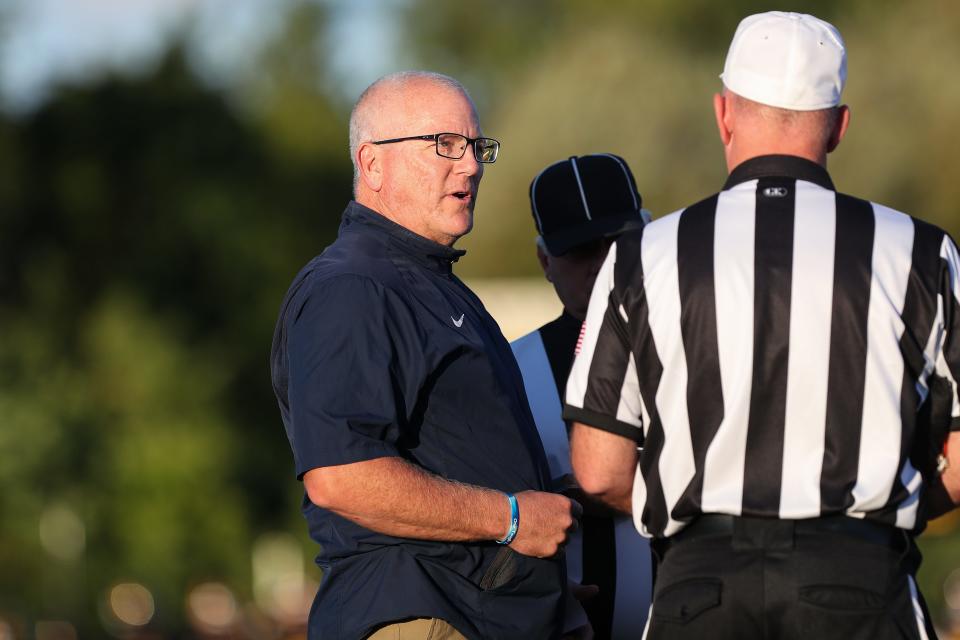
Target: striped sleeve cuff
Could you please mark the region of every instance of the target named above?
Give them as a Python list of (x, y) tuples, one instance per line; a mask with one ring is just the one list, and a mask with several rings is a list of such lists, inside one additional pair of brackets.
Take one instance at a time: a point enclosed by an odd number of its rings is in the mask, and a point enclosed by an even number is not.
[(643, 440), (643, 430), (631, 424), (620, 421), (615, 418), (568, 404), (563, 407), (563, 419), (572, 422), (579, 422), (591, 427), (599, 429), (628, 439), (642, 446)]

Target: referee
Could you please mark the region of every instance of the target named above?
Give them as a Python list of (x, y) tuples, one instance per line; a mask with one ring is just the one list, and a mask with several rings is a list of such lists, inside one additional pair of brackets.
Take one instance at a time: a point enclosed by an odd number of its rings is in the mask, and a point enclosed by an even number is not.
[[(716, 119), (730, 175), (721, 192), (616, 240), (600, 272), (591, 298), (581, 350), (569, 378), (564, 416), (573, 421), (572, 462), (582, 489), (632, 513), (640, 532), (652, 538), (659, 564), (647, 638), (933, 638), (913, 577), (917, 562), (911, 535), (924, 521), (960, 504), (960, 261), (955, 243), (940, 229), (892, 209), (836, 192), (825, 167), (827, 154), (839, 144), (849, 124), (850, 111), (839, 103), (847, 68), (843, 41), (834, 27), (810, 15), (772, 12), (746, 17), (733, 36), (722, 77), (725, 91), (713, 99)], [(627, 426), (644, 432), (644, 446), (638, 460), (632, 441), (620, 435)]]
[[(567, 425), (562, 418), (562, 394), (565, 389), (593, 283), (613, 239), (624, 231), (640, 229), (649, 218), (627, 163), (617, 155), (601, 153), (573, 157), (549, 165), (533, 179), (530, 189), (531, 208), (537, 231), (537, 257), (547, 279), (551, 282), (564, 308), (561, 316), (511, 343), (522, 375), (525, 390), (556, 487), (573, 484)], [(650, 599), (651, 559), (648, 541), (639, 536), (629, 517), (612, 513), (602, 506), (585, 502), (579, 530), (572, 533), (565, 549), (568, 581), (598, 587), (598, 594), (586, 598), (582, 606), (569, 596), (564, 623), (564, 637), (575, 637), (589, 625), (596, 640), (638, 638), (642, 632)], [(624, 435), (635, 439), (640, 435), (632, 426)], [(575, 492), (570, 497), (582, 497)]]

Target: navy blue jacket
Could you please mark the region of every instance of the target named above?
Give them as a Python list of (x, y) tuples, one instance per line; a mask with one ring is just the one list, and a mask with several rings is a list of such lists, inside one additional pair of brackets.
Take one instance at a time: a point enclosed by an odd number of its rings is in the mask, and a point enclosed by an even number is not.
[[(397, 455), (443, 478), (510, 492), (551, 489), (547, 465), (510, 347), (477, 297), (452, 272), (452, 265), (463, 253), (417, 235), (353, 201), (346, 208), (337, 240), (297, 275), (284, 300), (275, 333), (271, 359), (274, 388), (293, 452), (298, 479), (312, 469)], [(382, 623), (414, 617), (443, 617), (470, 638), (549, 638), (557, 634), (565, 579), (562, 558), (543, 560), (520, 555), (493, 542), (451, 543), (398, 538), (374, 532), (315, 505), (305, 495), (302, 508), (312, 537), (322, 547), (317, 560), (324, 573), (309, 621), (309, 638), (363, 638)]]

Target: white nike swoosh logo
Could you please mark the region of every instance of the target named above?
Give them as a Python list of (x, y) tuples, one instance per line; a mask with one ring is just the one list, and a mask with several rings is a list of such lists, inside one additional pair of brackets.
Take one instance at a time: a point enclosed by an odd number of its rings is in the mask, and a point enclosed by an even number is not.
[(450, 316), (452, 321), (456, 327), (460, 328), (462, 326), (464, 319), (464, 315), (466, 314), (461, 314), (460, 318), (458, 319), (454, 319), (452, 315)]

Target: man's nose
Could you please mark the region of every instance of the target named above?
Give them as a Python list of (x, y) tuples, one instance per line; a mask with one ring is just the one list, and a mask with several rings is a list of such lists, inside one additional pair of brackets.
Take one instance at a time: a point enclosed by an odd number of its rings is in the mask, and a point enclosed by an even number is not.
[(464, 154), (455, 164), (455, 171), (458, 173), (474, 176), (482, 171), (482, 164), (476, 160), (475, 150), (471, 144), (466, 150)]

